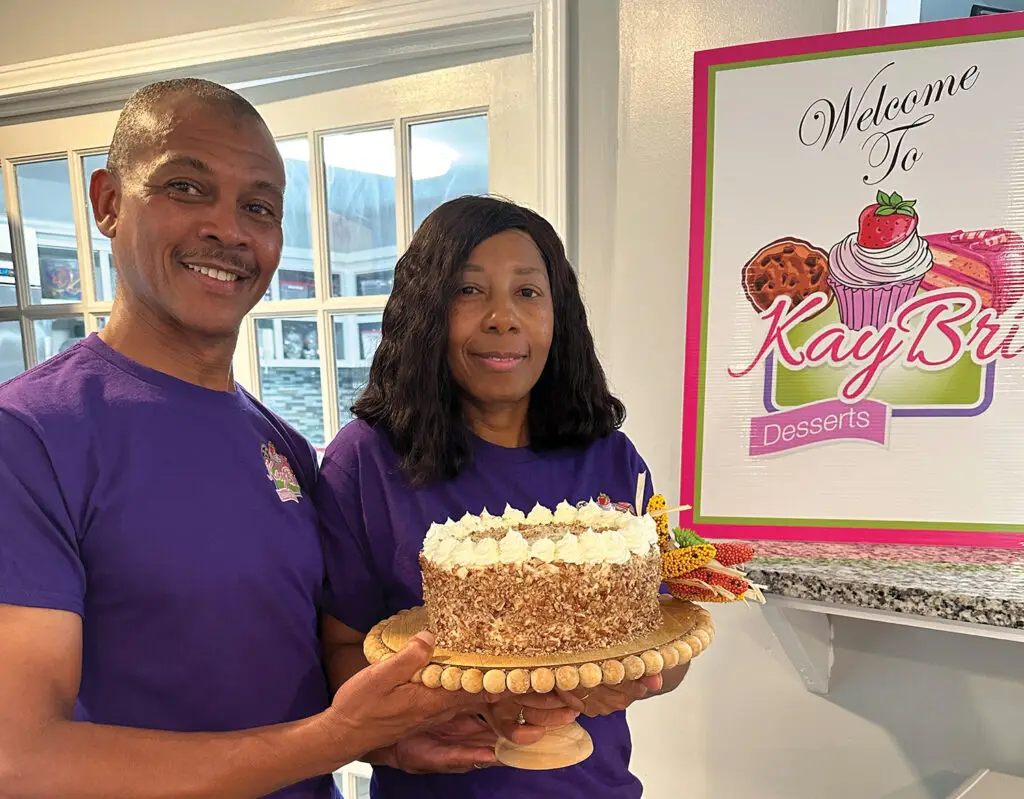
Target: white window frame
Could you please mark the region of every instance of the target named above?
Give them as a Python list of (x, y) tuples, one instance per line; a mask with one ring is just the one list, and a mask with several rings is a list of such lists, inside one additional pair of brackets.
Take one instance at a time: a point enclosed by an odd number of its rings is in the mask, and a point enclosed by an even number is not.
[(372, 779), (372, 767), (368, 764), (358, 761), (353, 761), (335, 772), (336, 778), (336, 782), (340, 782), (341, 789), (344, 797), (356, 797), (357, 781), (359, 778), (368, 779)]
[(846, 31), (884, 27), (885, 24), (887, 0), (838, 0), (838, 7), (837, 31)]

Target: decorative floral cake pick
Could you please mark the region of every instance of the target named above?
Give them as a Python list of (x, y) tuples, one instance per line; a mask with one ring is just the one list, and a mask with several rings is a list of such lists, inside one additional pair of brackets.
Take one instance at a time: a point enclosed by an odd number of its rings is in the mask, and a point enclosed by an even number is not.
[(761, 587), (747, 580), (746, 573), (735, 568), (753, 557), (755, 552), (749, 544), (737, 542), (711, 542), (700, 537), (695, 531), (678, 527), (669, 532), (669, 513), (689, 508), (685, 507), (668, 509), (663, 495), (654, 494), (647, 505), (647, 513), (655, 519), (661, 551), (662, 580), (673, 596), (691, 601), (720, 603), (752, 599), (761, 603), (765, 602)]

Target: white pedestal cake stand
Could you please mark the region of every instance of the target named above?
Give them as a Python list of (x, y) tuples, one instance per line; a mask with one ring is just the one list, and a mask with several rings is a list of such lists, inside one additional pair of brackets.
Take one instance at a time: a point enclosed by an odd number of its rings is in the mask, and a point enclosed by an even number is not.
[[(522, 694), (530, 692), (546, 693), (556, 689), (568, 690), (593, 688), (601, 684), (616, 685), (626, 680), (634, 680), (685, 664), (709, 646), (714, 636), (714, 628), (709, 611), (690, 602), (661, 596), (662, 624), (653, 632), (641, 638), (607, 649), (560, 655), (526, 657), (494, 656), (436, 649), (430, 664), (413, 678), (428, 687), (457, 691)], [(497, 759), (505, 765), (522, 769), (543, 770), (562, 768), (584, 761), (593, 751), (593, 743), (588, 733), (574, 721), (565, 727), (552, 729), (536, 744), (521, 746), (500, 738), (495, 749)], [(367, 635), (364, 644), (364, 653), (371, 664), (393, 655), (415, 634), (427, 628), (426, 609), (421, 606), (397, 614), (377, 624)]]

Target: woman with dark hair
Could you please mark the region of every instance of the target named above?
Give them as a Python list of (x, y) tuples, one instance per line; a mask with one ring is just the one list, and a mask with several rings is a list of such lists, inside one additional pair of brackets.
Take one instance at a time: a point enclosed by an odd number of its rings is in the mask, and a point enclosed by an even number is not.
[[(648, 468), (620, 428), (626, 412), (611, 392), (596, 354), (575, 274), (554, 229), (541, 216), (507, 201), (465, 196), (440, 206), (423, 222), (395, 269), (394, 287), (383, 315), (382, 335), (365, 390), (352, 410), (358, 418), (339, 433), (326, 452), (316, 495), (321, 520), (328, 577), (324, 637), (331, 680), (338, 685), (363, 664), (362, 637), (377, 621), (422, 602), (419, 554), (429, 524), (480, 512), (589, 500), (605, 494), (615, 501), (633, 501), (638, 475)], [(542, 727), (566, 724), (578, 712), (595, 745), (594, 755), (572, 768), (543, 772), (483, 768), (494, 764), (494, 732), (478, 717), (464, 718), (367, 757), (375, 763), (374, 796), (418, 799), (425, 797), (558, 797), (564, 799), (641, 796), (641, 784), (628, 770), (631, 746), (624, 710), (634, 700), (675, 687), (685, 672), (683, 667), (645, 681), (555, 695), (510, 696), (491, 707), (491, 724), (519, 742), (538, 738)], [(516, 717), (529, 723), (517, 730)]]

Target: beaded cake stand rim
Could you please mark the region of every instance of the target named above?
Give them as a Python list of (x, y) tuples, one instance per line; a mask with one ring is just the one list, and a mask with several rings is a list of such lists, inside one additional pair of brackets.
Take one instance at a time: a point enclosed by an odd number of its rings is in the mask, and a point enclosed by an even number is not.
[[(559, 656), (510, 657), (504, 658), (436, 649), (430, 664), (415, 675), (414, 680), (433, 688), (441, 687), (454, 691), (501, 693), (508, 690), (514, 693), (547, 692), (556, 688), (572, 690), (578, 687), (589, 688), (601, 684), (613, 685), (658, 674), (664, 670), (683, 665), (701, 654), (713, 641), (715, 630), (710, 612), (688, 600), (660, 597), (663, 623), (656, 631), (635, 641), (604, 649)], [(386, 643), (385, 637), (399, 644), (426, 627), (425, 607), (419, 606), (398, 613), (380, 622), (371, 629), (364, 640), (364, 655), (371, 664), (392, 656), (397, 651)], [(391, 628), (399, 623), (410, 628), (397, 642)], [(684, 612), (692, 618), (692, 625), (682, 631), (679, 618)]]

